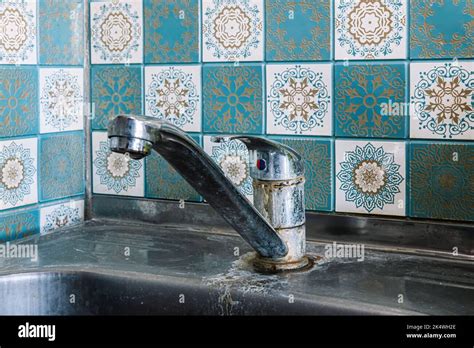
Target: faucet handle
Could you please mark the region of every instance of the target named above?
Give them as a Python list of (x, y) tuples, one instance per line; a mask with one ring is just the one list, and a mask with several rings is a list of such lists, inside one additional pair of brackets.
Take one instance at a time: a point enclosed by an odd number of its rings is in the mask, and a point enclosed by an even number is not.
[(217, 143), (235, 140), (239, 140), (243, 142), (249, 150), (250, 166), (250, 176), (255, 179), (266, 181), (289, 180), (304, 176), (304, 163), (302, 158), (295, 150), (290, 147), (277, 142), (262, 137), (242, 135), (236, 136), (215, 136), (211, 137), (211, 141)]

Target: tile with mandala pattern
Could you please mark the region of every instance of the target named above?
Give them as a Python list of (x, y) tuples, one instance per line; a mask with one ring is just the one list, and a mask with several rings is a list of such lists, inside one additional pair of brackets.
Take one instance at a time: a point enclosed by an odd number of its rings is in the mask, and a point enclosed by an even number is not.
[(45, 133), (78, 130), (83, 129), (83, 104), (84, 100), (83, 81), (83, 68), (40, 68), (39, 78), (40, 116), (40, 132)]
[(332, 135), (332, 64), (311, 64), (293, 65), (275, 64), (266, 66), (267, 120), (267, 134), (276, 134), (317, 135)]
[(334, 97), (335, 131), (336, 136), (352, 137), (405, 138), (407, 134), (408, 117), (406, 115), (406, 104), (407, 94), (406, 89), (407, 77), (406, 63), (389, 63), (385, 64), (373, 63), (366, 64), (361, 63), (345, 65), (341, 63), (335, 65), (335, 93)]
[(4, 28), (0, 32), (0, 64), (36, 64), (37, 60), (36, 31), (37, 24), (36, 5), (36, 0), (27, 0), (23, 1), (13, 0), (4, 0), (0, 2), (0, 28)]
[(131, 66), (127, 67), (111, 66), (94, 66), (91, 73), (92, 99), (94, 114), (92, 121), (92, 129), (107, 129), (109, 120), (118, 114), (141, 114), (141, 86), (142, 82), (141, 73), (141, 68)]
[(418, 141), (410, 144), (409, 151), (410, 197), (410, 216), (414, 217), (455, 220), (474, 221), (474, 143), (462, 143), (432, 142)]
[(37, 138), (23, 138), (19, 139), (0, 141), (0, 210), (32, 204), (38, 202), (37, 177), (38, 177), (37, 142)]
[(162, 120), (166, 120), (185, 131), (197, 132), (201, 131), (201, 67), (198, 65), (161, 66), (145, 66), (145, 114)]
[(83, 0), (39, 0), (39, 60), (41, 64), (52, 65), (56, 64), (61, 65), (82, 65), (84, 61), (84, 11)]
[(419, 138), (460, 139), (474, 140), (474, 61), (459, 61), (455, 62), (427, 62), (410, 64), (410, 89), (411, 93), (410, 104), (410, 138)]
[(141, 0), (118, 0), (116, 1), (95, 1), (90, 3), (91, 59), (92, 64), (142, 63), (143, 59), (143, 35), (142, 20), (143, 12)]
[(263, 81), (262, 83), (263, 67), (260, 65), (241, 65), (237, 66), (227, 65), (204, 65), (203, 70), (203, 132), (261, 134), (263, 129)]
[(36, 209), (27, 209), (29, 210), (24, 210), (0, 213), (0, 242), (5, 242), (19, 239), (39, 233), (39, 211)]
[(144, 197), (144, 160), (133, 160), (129, 156), (111, 152), (106, 132), (93, 132), (92, 136), (93, 186), (93, 193), (120, 195)]
[(36, 134), (38, 129), (37, 120), (37, 85), (38, 87), (36, 67), (23, 67), (9, 68), (0, 68), (0, 137), (9, 137)]
[(265, 5), (266, 23), (266, 59), (269, 61), (290, 61), (329, 60), (331, 56), (331, 0), (267, 0)]
[(352, 140), (336, 140), (335, 162), (336, 192), (335, 196), (336, 202), (336, 211), (357, 213), (405, 216), (406, 198), (406, 163), (405, 159), (406, 149), (405, 142), (372, 141)]
[(75, 132), (70, 133), (43, 135), (40, 141), (39, 158), (40, 174), (39, 172), (40, 192), (40, 200), (41, 202), (68, 197), (69, 196), (83, 194), (85, 189), (84, 164), (84, 136), (83, 132)]
[(473, 20), (474, 12), (474, 2), (471, 0), (410, 0), (410, 57), (415, 59), (424, 58), (446, 58), (463, 57), (470, 58), (474, 57), (474, 24)]
[(308, 138), (272, 137), (272, 139), (282, 143), (292, 148), (304, 158), (305, 168), (305, 206), (307, 210), (324, 211), (333, 211), (333, 200), (332, 196), (333, 188), (332, 176), (333, 160), (333, 140), (318, 138)]
[(144, 0), (144, 33), (145, 37), (144, 46), (145, 54), (144, 59), (146, 63), (186, 63), (199, 62), (200, 51), (199, 38), (199, 1), (193, 0), (176, 0), (168, 1)]
[(407, 11), (408, 1), (392, 0), (335, 0), (335, 16), (334, 20), (335, 44), (335, 57), (337, 60), (354, 59), (404, 59), (407, 55)]
[(75, 225), (81, 223), (84, 219), (84, 200), (72, 200), (67, 202), (46, 206), (40, 208), (40, 233), (48, 233), (62, 227)]
[(264, 12), (263, 0), (203, 0), (202, 19), (202, 31), (203, 61), (207, 62), (218, 61), (263, 61), (264, 57)]
[(204, 136), (203, 140), (204, 144), (203, 148), (208, 155), (217, 163), (230, 181), (253, 203), (253, 182), (249, 172), (249, 153), (247, 147), (241, 141), (235, 140), (229, 141), (227, 142), (215, 143), (211, 141), (211, 136)]
[[(184, 179), (166, 160), (155, 152), (153, 151), (151, 155), (146, 157), (146, 167), (145, 171), (146, 177), (146, 192), (145, 196), (148, 198), (154, 198), (193, 201), (201, 201), (201, 197)], [(190, 135), (199, 145), (201, 143), (200, 136), (198, 135)]]

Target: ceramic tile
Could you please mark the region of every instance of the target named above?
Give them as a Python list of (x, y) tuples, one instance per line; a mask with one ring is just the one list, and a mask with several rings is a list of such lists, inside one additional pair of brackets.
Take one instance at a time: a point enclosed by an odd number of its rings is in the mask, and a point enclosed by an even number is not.
[(39, 233), (39, 213), (37, 209), (28, 209), (30, 210), (11, 211), (0, 213), (0, 242), (4, 242), (11, 241), (27, 237), (37, 233)]
[(40, 212), (40, 233), (48, 233), (62, 227), (75, 225), (81, 223), (84, 219), (84, 200), (71, 200), (57, 204), (41, 207)]

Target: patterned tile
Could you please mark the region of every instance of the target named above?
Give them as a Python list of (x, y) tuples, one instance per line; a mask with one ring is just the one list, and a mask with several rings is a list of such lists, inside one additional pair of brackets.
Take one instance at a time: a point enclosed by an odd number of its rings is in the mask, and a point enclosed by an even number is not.
[(37, 181), (37, 170), (38, 166), (37, 155), (37, 138), (28, 138), (26, 139), (19, 139), (0, 141), (0, 210), (32, 204), (38, 202)]
[(394, 138), (406, 138), (408, 118), (406, 114), (406, 67), (405, 63), (381, 64), (363, 64), (339, 64), (335, 65), (335, 132), (336, 136), (344, 136)]
[(91, 85), (92, 83), (92, 101), (95, 114), (92, 121), (92, 129), (107, 129), (109, 120), (118, 114), (126, 114), (141, 113), (141, 67), (95, 66), (92, 70)]
[(271, 61), (329, 60), (331, 56), (331, 1), (325, 0), (266, 0), (266, 60)]
[(305, 166), (305, 206), (307, 210), (328, 211), (333, 211), (333, 195), (332, 170), (333, 166), (332, 157), (333, 140), (320, 139), (314, 138), (291, 138), (286, 137), (282, 138), (271, 138), (292, 148), (304, 158)]
[(193, 66), (182, 65), (178, 66), (145, 66), (145, 114), (159, 119), (166, 120), (183, 130), (197, 132), (201, 131), (201, 68), (199, 65)]
[(38, 129), (37, 114), (37, 72), (35, 68), (31, 67), (21, 67), (17, 68), (0, 68), (0, 137), (7, 137), (36, 134)]
[(82, 0), (39, 0), (39, 59), (41, 64), (46, 64), (51, 65), (55, 64), (62, 65), (82, 65), (84, 61), (84, 9)]
[(411, 116), (410, 123), (410, 138), (463, 139), (474, 140), (474, 61), (461, 61), (456, 63), (448, 62), (434, 62), (412, 63), (410, 67), (410, 87), (411, 95), (410, 112)]
[(144, 0), (144, 6), (145, 56), (144, 58), (146, 63), (166, 63), (181, 62), (179, 63), (199, 62), (199, 1), (191, 0), (178, 0), (166, 1)]
[(16, 1), (18, 0), (4, 0), (0, 2), (0, 28), (4, 28), (0, 33), (0, 64), (36, 64), (37, 60), (36, 33), (37, 18), (36, 11), (36, 0)]
[(0, 213), (0, 242), (4, 242), (11, 241), (29, 236), (34, 234), (39, 233), (39, 213), (37, 209), (33, 209), (35, 210), (20, 211)]
[(233, 140), (228, 142), (216, 143), (212, 142), (210, 136), (204, 136), (204, 150), (220, 167), (226, 175), (229, 180), (253, 203), (253, 182), (249, 172), (249, 153), (246, 146), (241, 142), (237, 140)]
[(84, 136), (83, 132), (69, 133), (56, 135), (42, 136), (40, 143), (40, 200), (45, 201), (63, 198), (84, 193), (85, 188), (84, 181)]
[(40, 229), (41, 233), (46, 233), (51, 232), (61, 227), (70, 226), (80, 223), (84, 220), (84, 200), (72, 200), (70, 201), (43, 207), (40, 210)]
[(106, 132), (93, 132), (92, 137), (93, 165), (93, 193), (123, 195), (144, 197), (144, 160), (137, 161), (130, 158), (129, 156), (111, 152), (110, 150)]
[[(192, 201), (201, 201), (200, 195), (183, 179), (181, 175), (177, 173), (175, 169), (165, 160), (155, 152), (153, 151), (151, 155), (146, 157), (146, 179), (146, 198), (155, 198)], [(201, 143), (199, 135), (190, 135), (199, 145)]]
[(40, 133), (58, 132), (83, 129), (83, 104), (84, 100), (83, 75), (83, 68), (41, 68), (39, 73), (40, 103)]
[(405, 188), (406, 184), (405, 142), (387, 142), (356, 140), (336, 140), (336, 173), (336, 212), (349, 212), (371, 214), (394, 215), (405, 216), (406, 198)]
[(331, 64), (315, 64), (293, 65), (276, 64), (266, 66), (267, 120), (267, 134), (332, 135), (332, 69)]
[(433, 58), (474, 57), (474, 25), (472, 21), (474, 14), (474, 4), (472, 0), (434, 0), (430, 1), (422, 0), (410, 0), (411, 15), (410, 24), (410, 54), (411, 58)]
[(142, 21), (143, 12), (142, 7), (142, 0), (120, 0), (116, 1), (103, 1), (93, 2), (90, 4), (91, 28), (91, 64), (128, 63), (141, 63), (143, 60), (143, 44)]
[(417, 142), (410, 144), (409, 154), (410, 190), (410, 216), (415, 217), (474, 221), (474, 143), (437, 143)]
[(264, 41), (263, 43), (264, 29), (263, 0), (203, 0), (202, 27), (203, 55), (203, 61), (211, 62), (214, 61), (262, 61), (264, 56)]
[(334, 20), (335, 30), (335, 58), (339, 60), (350, 59), (404, 59), (407, 55), (407, 6), (408, 1), (392, 0), (335, 0), (335, 16)]
[(262, 66), (258, 65), (222, 66), (223, 65), (215, 66), (205, 65), (203, 69), (203, 128), (204, 132), (261, 134), (263, 129), (262, 72)]

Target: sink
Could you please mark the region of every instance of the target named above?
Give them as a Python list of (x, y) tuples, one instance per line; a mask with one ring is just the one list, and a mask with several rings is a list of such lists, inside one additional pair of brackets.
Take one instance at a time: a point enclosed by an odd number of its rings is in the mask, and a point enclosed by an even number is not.
[[(172, 224), (156, 225), (106, 219), (89, 221), (81, 226), (63, 229), (50, 234), (31, 237), (16, 243), (38, 244), (38, 260), (20, 259), (0, 259), (0, 315), (145, 315), (150, 314), (179, 315), (359, 315), (474, 314), (474, 283), (472, 262), (458, 262), (430, 257), (366, 250), (364, 262), (353, 259), (329, 259), (324, 256), (325, 245), (308, 241), (308, 254), (315, 259), (322, 256), (312, 269), (299, 272), (268, 275), (256, 273), (249, 262), (253, 255), (251, 250), (239, 236), (219, 229), (198, 228), (186, 225)], [(399, 303), (399, 294), (403, 294), (403, 302)]]

